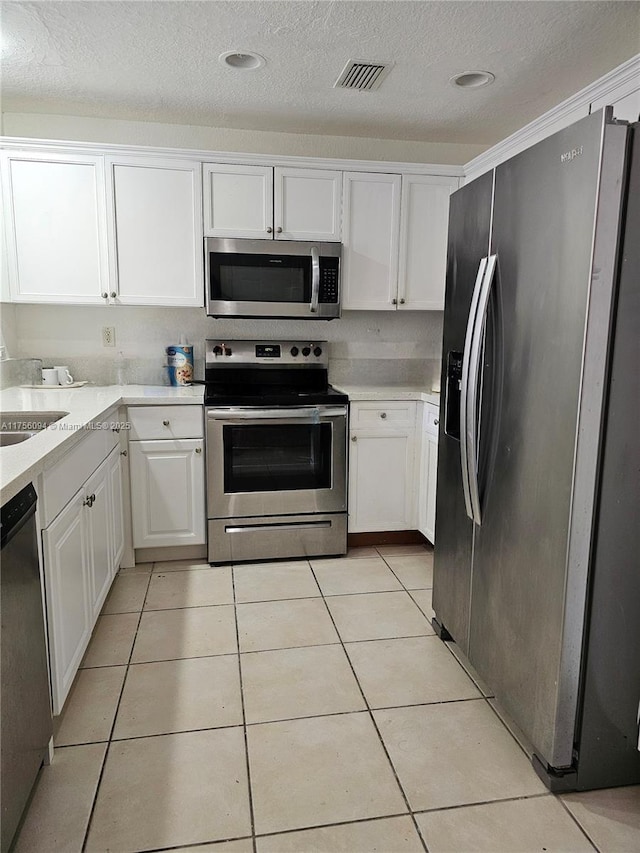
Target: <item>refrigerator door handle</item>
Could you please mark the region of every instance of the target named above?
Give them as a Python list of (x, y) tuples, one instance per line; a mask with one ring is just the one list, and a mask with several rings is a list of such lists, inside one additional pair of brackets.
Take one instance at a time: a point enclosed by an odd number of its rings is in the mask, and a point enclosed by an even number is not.
[(470, 366), (471, 350), (479, 300), (486, 269), (488, 258), (483, 256), (480, 261), (472, 296), (468, 319), (464, 345), (461, 383), (460, 388), (460, 446), (461, 470), (466, 514), (470, 519), (475, 520), (472, 507), (469, 474), (469, 449), (467, 431)]
[(466, 430), (469, 486), (473, 521), (480, 526), (482, 519), (480, 502), (478, 476), (479, 451), (478, 442), (478, 423), (479, 419), (478, 404), (478, 395), (481, 354), (484, 337), (489, 299), (494, 278), (497, 259), (497, 255), (492, 255), (488, 258), (479, 296), (473, 333), (471, 342), (468, 375), (468, 397), (466, 403)]

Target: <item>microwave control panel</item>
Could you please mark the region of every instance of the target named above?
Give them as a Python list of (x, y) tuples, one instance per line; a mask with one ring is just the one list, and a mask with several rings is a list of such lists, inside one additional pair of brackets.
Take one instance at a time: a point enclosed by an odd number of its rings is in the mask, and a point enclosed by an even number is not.
[(319, 303), (324, 303), (337, 304), (339, 301), (339, 259), (324, 256), (322, 260), (320, 268)]

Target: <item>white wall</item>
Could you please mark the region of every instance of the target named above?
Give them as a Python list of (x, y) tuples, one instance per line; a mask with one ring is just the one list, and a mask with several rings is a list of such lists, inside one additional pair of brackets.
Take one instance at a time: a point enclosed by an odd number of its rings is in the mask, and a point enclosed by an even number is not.
[(7, 136), (60, 140), (95, 142), (264, 154), (426, 163), (463, 164), (482, 152), (487, 146), (481, 145), (376, 139), (363, 137), (331, 136), (284, 133), (106, 119), (87, 117), (4, 112), (2, 116), (2, 133)]
[[(68, 364), (75, 379), (88, 379), (99, 385), (123, 382), (165, 384), (165, 347), (178, 342), (182, 334), (195, 346), (196, 378), (203, 378), (204, 339), (215, 338), (223, 341), (234, 338), (276, 340), (280, 339), (325, 340), (330, 341), (331, 381), (417, 383), (429, 383), (439, 376), (443, 312), (346, 312), (343, 318), (331, 321), (277, 320), (215, 320), (206, 316), (203, 308), (162, 308), (111, 306), (14, 305), (11, 319), (14, 357), (42, 358), (46, 365)], [(102, 326), (115, 326), (116, 346), (108, 349), (102, 346)]]

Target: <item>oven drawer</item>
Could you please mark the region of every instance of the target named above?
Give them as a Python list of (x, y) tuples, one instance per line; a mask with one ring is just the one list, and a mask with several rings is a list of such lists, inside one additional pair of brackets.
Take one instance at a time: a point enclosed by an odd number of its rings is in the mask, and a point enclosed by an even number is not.
[(203, 407), (199, 405), (174, 405), (170, 406), (128, 406), (128, 419), (131, 425), (130, 440), (182, 439), (203, 437)]
[(377, 429), (386, 430), (398, 428), (414, 428), (416, 416), (416, 403), (412, 401), (391, 401), (387, 402), (381, 401), (362, 402), (352, 403), (350, 409), (350, 425), (352, 429), (357, 428)]
[(345, 554), (347, 550), (347, 513), (331, 514), (276, 516), (267, 516), (259, 518), (234, 518), (208, 521), (208, 562), (221, 563), (286, 558), (324, 556)]

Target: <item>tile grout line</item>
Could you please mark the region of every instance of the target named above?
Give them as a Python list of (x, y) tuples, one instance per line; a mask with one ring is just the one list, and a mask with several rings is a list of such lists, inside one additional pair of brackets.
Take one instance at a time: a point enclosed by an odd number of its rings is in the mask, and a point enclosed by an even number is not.
[[(407, 796), (401, 783), (398, 774), (385, 745), (366, 696), (358, 678), (342, 638), (323, 593), (322, 598), (335, 630), (340, 640), (341, 645), (365, 705), (367, 713), (377, 735), (382, 748), (393, 774), (415, 829), (426, 853), (430, 853), (416, 820)], [(312, 565), (310, 563), (310, 568), (319, 587), (320, 585), (316, 576)]]
[(551, 794), (567, 813), (592, 846), (597, 853), (601, 853), (600, 849), (595, 842), (590, 836), (585, 827), (583, 827), (579, 820), (568, 807), (560, 795)]
[(248, 742), (245, 704), (240, 647), (239, 627), (236, 597), (235, 582), (235, 576), (233, 566), (231, 566), (230, 570), (234, 604), (234, 618), (236, 633), (237, 652), (239, 680), (242, 715), (242, 723), (245, 751), (245, 758), (247, 777), (248, 800), (249, 804), (251, 836), (253, 853), (257, 853), (255, 826), (255, 816), (254, 812)]
[(85, 831), (81, 851), (85, 853), (91, 826), (110, 750), (114, 731), (122, 698), (126, 683), (134, 647), (136, 642), (151, 578), (151, 573), (149, 573), (147, 585), (141, 608), (138, 615), (138, 621), (129, 653), (124, 678), (122, 684), (108, 738), (107, 745), (104, 756)]

